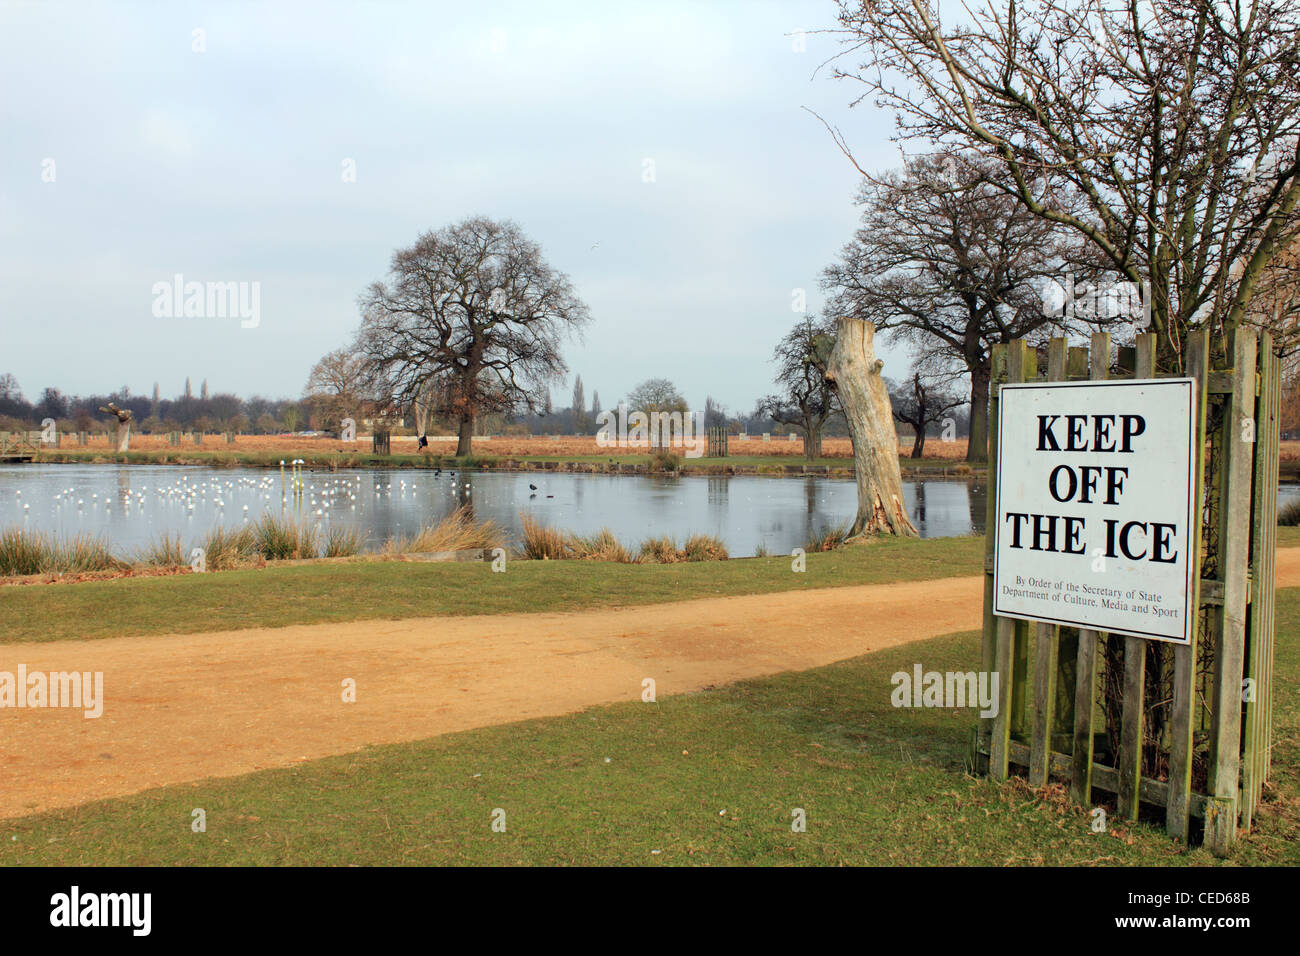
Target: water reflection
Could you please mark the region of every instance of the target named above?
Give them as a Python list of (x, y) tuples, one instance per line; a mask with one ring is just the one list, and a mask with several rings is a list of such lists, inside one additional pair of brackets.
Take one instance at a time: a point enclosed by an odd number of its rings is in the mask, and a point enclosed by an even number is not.
[[(266, 513), (298, 514), (324, 527), (337, 524), (364, 529), (372, 543), (411, 532), (462, 505), (471, 505), (477, 518), (493, 520), (518, 535), (522, 513), (561, 528), (590, 535), (605, 526), (626, 543), (635, 544), (651, 536), (670, 535), (682, 540), (695, 532), (717, 535), (736, 556), (751, 555), (760, 545), (776, 555), (805, 545), (810, 538), (851, 521), (856, 511), (856, 486), (852, 480), (820, 477), (674, 477), (553, 473), (435, 473), (423, 470), (306, 472), (301, 500), (285, 493), (277, 471), (156, 466), (28, 464), (0, 466), (0, 528), (16, 526), (65, 534), (102, 533), (119, 553), (128, 553), (167, 533), (178, 533), (189, 547), (214, 526), (237, 527)], [(903, 493), (909, 514), (924, 538), (983, 531), (987, 493), (983, 482), (955, 480), (904, 481)]]

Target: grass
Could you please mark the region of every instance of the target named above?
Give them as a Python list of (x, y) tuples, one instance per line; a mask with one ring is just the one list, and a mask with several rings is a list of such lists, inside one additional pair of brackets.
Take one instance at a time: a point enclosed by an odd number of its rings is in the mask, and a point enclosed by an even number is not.
[(133, 563), (138, 566), (167, 568), (183, 566), (186, 562), (180, 533), (163, 533), (147, 545), (137, 554)]
[(462, 505), (436, 524), (427, 525), (410, 537), (390, 538), (384, 545), (383, 552), (389, 554), (443, 552), (462, 550), (491, 549), (504, 546), (507, 542), (507, 535), (504, 529), (490, 521), (476, 522), (468, 506)]
[[(476, 730), (226, 779), (208, 780), (0, 823), (0, 865), (566, 865), (994, 865), (1189, 866), (1300, 865), (1300, 643), (1283, 639), (1277, 647), (1274, 779), (1251, 834), (1225, 862), (1201, 848), (1182, 849), (1156, 825), (1120, 823), (1113, 813), (1106, 833), (1092, 833), (1088, 809), (1069, 805), (1059, 785), (1037, 792), (1018, 781), (1003, 785), (967, 773), (966, 756), (975, 718), (972, 710), (896, 709), (890, 705), (891, 675), (920, 662), (928, 671), (978, 668), (979, 634), (964, 633), (883, 651), (837, 665), (643, 703), (638, 700), (564, 716)], [(1300, 631), (1300, 588), (1279, 592), (1278, 634)], [(206, 810), (207, 833), (191, 833), (192, 809)], [(495, 810), (505, 811), (506, 832), (493, 832), (490, 825)], [(791, 832), (795, 809), (806, 814), (806, 833)]]
[(815, 553), (833, 551), (838, 549), (844, 545), (852, 525), (846, 523), (841, 525), (828, 528), (819, 534), (814, 533), (805, 546), (805, 552), (810, 553)]
[(683, 562), (728, 560), (729, 554), (723, 542), (715, 536), (702, 534), (692, 535), (680, 549), (673, 538), (666, 536), (648, 538), (635, 550), (623, 545), (608, 528), (603, 528), (592, 536), (561, 531), (541, 523), (526, 513), (520, 513), (523, 537), (516, 553), (518, 557), (528, 560), (594, 560), (627, 564), (646, 563), (671, 564)]
[(1296, 527), (1300, 526), (1300, 499), (1294, 499), (1281, 506), (1278, 512), (1278, 525), (1288, 527)]
[(322, 555), (327, 558), (351, 557), (360, 554), (365, 548), (366, 535), (364, 531), (345, 526), (331, 525), (325, 535), (325, 541)]
[(112, 555), (107, 543), (103, 538), (87, 534), (80, 534), (66, 539), (50, 534), (12, 528), (0, 531), (0, 575), (63, 574), (110, 570), (122, 567), (125, 563)]
[[(660, 603), (703, 597), (940, 578), (981, 572), (984, 540), (977, 538), (946, 539), (885, 539), (807, 558), (807, 573), (795, 574), (788, 554), (749, 560), (689, 562), (667, 565), (558, 561), (510, 561), (506, 573), (492, 573), (489, 563), (425, 563), (356, 561), (241, 569), (222, 574), (187, 574), (149, 578), (123, 578), (56, 586), (14, 586), (0, 588), (0, 619), (5, 620), (5, 643), (193, 632), (362, 620), (560, 610)], [(206, 565), (211, 569), (217, 552), (209, 539)], [(240, 543), (227, 536), (227, 548), (235, 552)]]
[(267, 560), (288, 560), (318, 557), (320, 533), (316, 526), (307, 522), (280, 518), (270, 514), (264, 514), (251, 529), (256, 553)]
[(565, 543), (568, 552), (565, 557), (581, 560), (594, 561), (609, 561), (625, 564), (635, 563), (639, 558), (618, 541), (613, 532), (603, 527), (598, 533), (590, 535), (566, 534)]

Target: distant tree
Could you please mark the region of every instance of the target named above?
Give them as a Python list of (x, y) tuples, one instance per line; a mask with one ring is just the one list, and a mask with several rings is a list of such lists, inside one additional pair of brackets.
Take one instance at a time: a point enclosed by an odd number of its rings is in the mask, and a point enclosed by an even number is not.
[(802, 435), (805, 460), (812, 461), (820, 456), (822, 428), (835, 409), (835, 393), (825, 374), (827, 361), (834, 341), (833, 328), (807, 314), (780, 341), (775, 348), (773, 359), (777, 364), (776, 381), (783, 391), (760, 400), (757, 411), (778, 423), (795, 427)]
[(206, 378), (202, 381), (200, 395), (201, 400), (207, 400), (209, 397), (208, 384)]
[(717, 402), (710, 396), (706, 396), (704, 412), (704, 422), (705, 428), (725, 427), (727, 423), (727, 410), (725, 406)]
[(581, 433), (586, 430), (585, 409), (585, 395), (581, 376), (577, 375), (575, 379), (572, 402), (573, 426), (575, 433)]
[(593, 421), (599, 416), (600, 412), (604, 411), (600, 404), (599, 394), (598, 391), (593, 391), (593, 397), (591, 409), (591, 417)]
[(188, 399), (193, 397), (190, 377), (189, 379), (188, 375), (185, 381), (184, 397)]
[(327, 354), (312, 367), (303, 394), (304, 399), (318, 419), (323, 430), (334, 432), (340, 428), (343, 419), (350, 417), (358, 419), (362, 413), (362, 398), (366, 383), (365, 361), (359, 354), (346, 349), (338, 349)]
[(284, 410), (281, 417), (287, 431), (292, 432), (298, 431), (301, 423), (301, 413), (298, 405), (294, 404), (289, 404)]
[(642, 382), (629, 393), (625, 401), (630, 411), (640, 411), (649, 415), (661, 412), (688, 412), (686, 400), (670, 380), (663, 378), (653, 378)]
[(559, 350), (563, 337), (580, 331), (590, 318), (588, 308), (577, 296), (568, 277), (545, 262), (539, 246), (527, 238), (515, 223), (476, 217), (420, 236), (413, 246), (395, 252), (386, 281), (373, 283), (361, 299), (363, 319), (356, 338), (358, 352), (364, 357), (374, 393), (402, 406), (427, 390), (433, 397), (433, 408), (458, 422), (457, 456), (470, 455), (475, 417), (485, 413), (542, 409), (547, 387), (567, 371)]
[(4, 373), (0, 375), (0, 399), (7, 400), (22, 400), (22, 395), (21, 389), (15, 377), (12, 373)]
[(945, 390), (942, 384), (915, 366), (910, 377), (902, 383), (888, 383), (893, 415), (899, 421), (912, 427), (914, 436), (911, 458), (918, 459), (923, 457), (928, 426), (943, 422), (952, 410), (965, 404), (966, 399)]
[(47, 418), (60, 419), (67, 417), (69, 413), (69, 402), (57, 388), (47, 387), (43, 391), (40, 401), (36, 404), (35, 413), (41, 419)]

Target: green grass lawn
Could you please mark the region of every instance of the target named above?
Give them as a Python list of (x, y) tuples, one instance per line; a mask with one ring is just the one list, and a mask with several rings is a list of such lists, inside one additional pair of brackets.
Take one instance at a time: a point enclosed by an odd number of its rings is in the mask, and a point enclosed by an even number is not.
[(235, 629), (358, 620), (563, 610), (670, 602), (692, 598), (947, 577), (981, 572), (984, 539), (966, 537), (924, 540), (886, 539), (833, 552), (807, 555), (806, 573), (792, 573), (790, 557), (658, 565), (631, 565), (578, 561), (509, 561), (505, 573), (493, 573), (488, 564), (349, 561), (148, 578), (124, 578), (79, 583), (0, 587), (1, 642), (28, 642)]
[[(1068, 805), (1058, 788), (1036, 793), (1021, 783), (1002, 785), (968, 774), (965, 763), (974, 712), (891, 708), (889, 675), (919, 662), (929, 671), (978, 668), (979, 635), (969, 632), (884, 651), (835, 665), (660, 700), (593, 708), (578, 714), (462, 733), (228, 779), (191, 784), (0, 823), (0, 864), (411, 864), (906, 864), (1221, 865), (1204, 849), (1181, 850), (1157, 825), (1112, 823), (1107, 833), (1091, 833), (1087, 810)], [(1295, 692), (1300, 675), (1300, 588), (1278, 593), (1274, 778), (1251, 837), (1240, 844), (1229, 864), (1300, 865), (1300, 699)], [(207, 832), (191, 832), (193, 809), (206, 810)], [(805, 810), (807, 832), (791, 832), (792, 812)], [(505, 811), (506, 832), (492, 832), (493, 812)]]

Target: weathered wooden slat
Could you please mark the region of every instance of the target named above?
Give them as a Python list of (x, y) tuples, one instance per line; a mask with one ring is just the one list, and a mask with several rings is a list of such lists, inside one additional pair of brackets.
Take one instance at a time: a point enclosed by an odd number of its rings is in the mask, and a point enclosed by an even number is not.
[[(1052, 724), (1049, 730), (1049, 741), (1063, 736), (1066, 740), (1072, 740), (1074, 721), (1074, 710), (1078, 637), (1077, 628), (1057, 626), (1056, 631), (1056, 651), (1057, 657), (1056, 694)], [(1088, 348), (1069, 348), (1066, 338), (1056, 338), (1048, 345), (1048, 381), (1066, 381), (1073, 375), (1087, 375)]]
[(1272, 366), (1272, 426), (1268, 433), (1269, 461), (1265, 479), (1267, 509), (1264, 513), (1266, 524), (1262, 585), (1264, 598), (1261, 631), (1265, 635), (1261, 692), (1264, 714), (1262, 748), (1264, 764), (1261, 785), (1269, 779), (1271, 769), (1273, 712), (1273, 668), (1276, 642), (1275, 621), (1275, 605), (1276, 523), (1273, 516), (1276, 510), (1280, 449), (1280, 400), (1282, 384), (1280, 359), (1273, 351), (1270, 335), (1268, 352)]
[(1034, 713), (1031, 740), (1031, 756), (1028, 779), (1031, 786), (1042, 787), (1047, 784), (1051, 743), (1052, 723), (1055, 701), (1055, 683), (1057, 675), (1058, 626), (1039, 621), (1036, 625), (1036, 645), (1034, 695)]
[[(1170, 721), (1169, 794), (1166, 804), (1166, 829), (1175, 838), (1187, 842), (1193, 753), (1193, 724), (1196, 713), (1196, 643), (1200, 617), (1199, 584), (1201, 577), (1201, 524), (1198, 519), (1191, 530), (1192, 590), (1188, 605), (1195, 616), (1191, 643), (1175, 646), (1172, 713)], [(1205, 430), (1207, 401), (1208, 352), (1207, 333), (1202, 329), (1188, 333), (1185, 354), (1186, 373), (1196, 381), (1195, 400), (1195, 472), (1194, 501), (1204, 501)]]
[(1009, 751), (1012, 714), (1012, 686), (1014, 627), (1014, 619), (997, 617), (996, 669), (998, 676), (998, 702), (997, 711), (993, 718), (990, 753), (990, 776), (997, 780), (1006, 780), (1009, 774)]
[(1207, 390), (1209, 394), (1232, 394), (1234, 386), (1234, 374), (1230, 371), (1211, 371), (1208, 377)]
[(1262, 796), (1267, 746), (1265, 692), (1265, 661), (1272, 638), (1272, 602), (1275, 590), (1271, 564), (1275, 546), (1277, 473), (1270, 468), (1278, 425), (1277, 414), (1280, 389), (1277, 358), (1273, 353), (1272, 336), (1266, 332), (1260, 336), (1257, 364), (1259, 387), (1255, 408), (1256, 436), (1253, 459), (1253, 483), (1254, 513), (1251, 530), (1251, 588), (1244, 675), (1249, 691), (1243, 695), (1245, 711), (1242, 748), (1240, 824), (1245, 833), (1251, 829), (1256, 806)]
[[(1087, 806), (1091, 800), (1094, 735), (1094, 713), (1096, 702), (1098, 632), (1088, 629), (1079, 629), (1076, 648), (1074, 717), (1070, 783), (1071, 800)], [(1109, 377), (1111, 347), (1110, 336), (1105, 333), (1094, 333), (1091, 338), (1088, 353), (1089, 379), (1104, 380)]]
[(1076, 688), (1070, 793), (1073, 801), (1087, 806), (1091, 801), (1091, 796), (1094, 736), (1093, 715), (1095, 706), (1097, 649), (1099, 637), (1098, 632), (1088, 629), (1079, 629), (1076, 656)]
[(1140, 795), (1139, 784), (1141, 773), (1144, 720), (1143, 699), (1145, 678), (1146, 640), (1127, 636), (1124, 645), (1124, 676), (1120, 739), (1117, 765), (1119, 786), (1117, 812), (1122, 818), (1135, 821), (1138, 816)]
[[(1030, 694), (1029, 667), (1030, 625), (1028, 621), (1017, 620), (1014, 628), (1011, 713), (1011, 735), (1024, 738), (1028, 732), (1028, 713)], [(1018, 340), (1010, 344), (1008, 355), (1008, 382), (1032, 382), (1038, 378), (1037, 353), (1023, 340)]]
[[(1145, 712), (1144, 708), (1146, 640), (1135, 637), (1126, 637), (1124, 644), (1124, 676), (1119, 753), (1117, 757), (1118, 785), (1117, 813), (1124, 819), (1136, 820), (1139, 813), (1143, 742)], [(1133, 374), (1136, 379), (1152, 379), (1155, 375), (1156, 334), (1151, 333), (1137, 335), (1133, 359)]]
[(1243, 667), (1244, 669), (1253, 460), (1255, 431), (1257, 335), (1253, 330), (1238, 328), (1232, 338), (1234, 386), (1225, 410), (1224, 458), (1221, 484), (1219, 554), (1218, 566), (1224, 583), (1224, 602), (1220, 613), (1222, 622), (1215, 659), (1214, 708), (1216, 723), (1211, 739), (1208, 791), (1217, 801), (1216, 827), (1206, 832), (1212, 853), (1226, 856), (1235, 841), (1240, 762)]
[(1088, 356), (1089, 352), (1088, 347), (1070, 347), (1068, 351), (1067, 364), (1067, 377), (1076, 379), (1088, 377), (1089, 372)]
[[(984, 622), (981, 647), (981, 665), (983, 673), (992, 673), (996, 668), (996, 620), (993, 612), (994, 600), (993, 566), (997, 512), (997, 477), (999, 398), (999, 388), (1006, 379), (1008, 347), (1004, 344), (997, 344), (992, 347), (991, 363), (990, 404), (987, 427), (989, 438), (986, 502), (985, 562), (986, 574), (984, 590)], [(994, 719), (981, 717), (977, 730), (977, 742), (988, 752), (994, 728)]]

